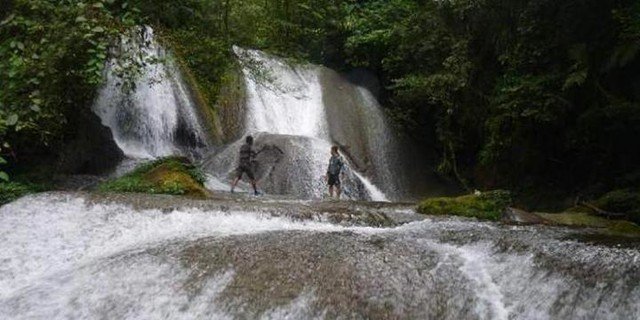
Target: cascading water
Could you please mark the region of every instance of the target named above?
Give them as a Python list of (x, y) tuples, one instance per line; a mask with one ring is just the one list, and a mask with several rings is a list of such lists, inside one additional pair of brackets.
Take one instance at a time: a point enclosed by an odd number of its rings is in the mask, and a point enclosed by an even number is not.
[(234, 46), (235, 53), (239, 56), (245, 67), (243, 70), (246, 82), (248, 99), (247, 104), (247, 122), (246, 129), (247, 133), (266, 132), (274, 134), (281, 134), (302, 136), (327, 140), (329, 139), (328, 126), (322, 101), (322, 89), (318, 79), (318, 72), (317, 67), (310, 65), (293, 66), (281, 59), (276, 59), (258, 51), (241, 49)]
[[(515, 227), (456, 218), (427, 219), (387, 228), (335, 224), (306, 217), (302, 210), (314, 210), (307, 202), (241, 203), (233, 200), (208, 208), (213, 203), (139, 195), (128, 198), (131, 203), (116, 203), (84, 194), (56, 193), (30, 196), (0, 208), (0, 262), (0, 319), (127, 319), (150, 318), (177, 319), (317, 318), (408, 319), (637, 319), (640, 315), (640, 273), (638, 269), (640, 247), (611, 247), (574, 241), (576, 231), (588, 236), (589, 231), (542, 227)], [(409, 208), (379, 207), (355, 207), (353, 212), (366, 211), (411, 216)], [(151, 203), (157, 209), (143, 209)]]
[[(177, 67), (168, 53), (155, 41), (153, 30), (149, 27), (141, 27), (122, 37), (113, 58), (109, 60), (105, 69), (105, 84), (99, 91), (97, 99), (93, 106), (94, 112), (102, 119), (102, 123), (111, 129), (115, 141), (127, 156), (134, 158), (152, 158), (183, 153), (185, 150), (207, 145), (209, 140), (194, 103)], [(125, 70), (139, 70), (139, 74), (124, 76), (120, 74)], [(122, 55), (126, 55), (128, 59), (123, 59)]]
[[(301, 142), (297, 145), (290, 146), (284, 153), (296, 153), (296, 159), (287, 163), (280, 163), (279, 166), (288, 165), (286, 174), (302, 178), (301, 183), (293, 185), (291, 190), (279, 188), (271, 188), (267, 190), (295, 194), (299, 196), (318, 198), (322, 196), (326, 188), (321, 180), (325, 172), (333, 135), (327, 114), (324, 85), (321, 81), (321, 74), (329, 70), (313, 65), (292, 65), (282, 59), (273, 57), (255, 50), (246, 50), (235, 47), (234, 50), (242, 63), (248, 97), (246, 109), (247, 116), (245, 128), (246, 134), (260, 134), (296, 136)], [(391, 147), (390, 136), (378, 104), (367, 89), (349, 84), (347, 90), (350, 99), (358, 101), (359, 115), (356, 119), (358, 123), (350, 124), (360, 128), (352, 139), (359, 141), (366, 140), (366, 154), (371, 154), (372, 164), (372, 171), (379, 182), (391, 187), (385, 190), (395, 190), (392, 172), (396, 164), (389, 160), (388, 154)], [(379, 201), (387, 201), (387, 196), (362, 173), (352, 166), (352, 170), (348, 170), (349, 180), (345, 186), (346, 196), (353, 199), (369, 199)], [(213, 161), (212, 170), (217, 171), (223, 179), (226, 174), (234, 169), (233, 161)], [(227, 151), (223, 157), (234, 158)], [(284, 175), (280, 180), (291, 180)], [(278, 183), (262, 183), (267, 186)], [(347, 139), (343, 143), (352, 143)]]
[(371, 165), (376, 174), (375, 182), (379, 185), (384, 187), (384, 192), (397, 199), (401, 197), (404, 191), (401, 186), (401, 181), (404, 177), (398, 172), (401, 165), (399, 159), (398, 145), (389, 129), (382, 110), (377, 100), (369, 90), (363, 87), (357, 86), (356, 90), (362, 100), (362, 104), (357, 104), (362, 107), (361, 115), (365, 130), (364, 133), (366, 137), (368, 154), (371, 159)]

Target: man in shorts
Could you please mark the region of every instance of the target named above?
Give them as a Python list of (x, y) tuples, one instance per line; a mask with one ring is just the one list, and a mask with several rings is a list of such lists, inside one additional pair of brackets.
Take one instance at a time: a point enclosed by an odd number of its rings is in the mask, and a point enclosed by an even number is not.
[(329, 188), (329, 193), (330, 197), (333, 197), (333, 191), (335, 186), (337, 198), (339, 199), (341, 194), (341, 185), (340, 178), (344, 164), (344, 163), (338, 152), (338, 146), (331, 146), (331, 156), (329, 164), (325, 178), (327, 181)]
[(253, 151), (252, 147), (253, 143), (253, 136), (247, 136), (245, 140), (245, 144), (242, 145), (240, 149), (239, 165), (236, 171), (236, 177), (232, 183), (231, 192), (233, 193), (236, 186), (239, 181), (245, 172), (250, 181), (255, 195), (258, 195), (255, 178), (252, 166), (253, 161), (257, 153)]

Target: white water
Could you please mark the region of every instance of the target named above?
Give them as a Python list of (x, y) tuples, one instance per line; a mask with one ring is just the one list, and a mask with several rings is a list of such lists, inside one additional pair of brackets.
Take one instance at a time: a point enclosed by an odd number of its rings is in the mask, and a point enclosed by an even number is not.
[[(234, 46), (235, 52), (244, 66), (243, 71), (248, 94), (247, 107), (246, 134), (267, 133), (308, 137), (312, 145), (300, 149), (307, 163), (315, 164), (311, 172), (298, 172), (294, 173), (306, 175), (315, 196), (320, 197), (325, 191), (326, 187), (320, 177), (325, 174), (330, 155), (329, 151), (332, 144), (319, 75), (321, 71), (319, 66), (311, 65), (292, 65), (281, 59), (253, 50), (244, 50)], [(378, 201), (387, 201), (387, 196), (366, 177), (354, 170), (349, 170), (353, 172), (350, 176), (362, 183), (366, 189), (371, 200)], [(383, 126), (379, 105), (371, 103), (376, 100), (365, 88), (358, 88), (358, 92), (372, 109), (373, 116), (366, 116), (374, 119), (375, 126)], [(389, 138), (376, 136), (381, 132), (372, 128), (364, 133), (373, 141), (379, 141), (371, 146), (382, 148), (376, 151), (384, 158), (388, 144), (383, 143)], [(389, 163), (376, 162), (387, 167), (382, 170), (385, 177), (389, 176)], [(347, 191), (346, 198), (357, 198), (357, 196), (350, 196)], [(387, 177), (384, 181), (390, 181)]]
[(153, 158), (182, 153), (184, 146), (177, 135), (179, 130), (185, 132), (190, 143), (204, 145), (208, 144), (208, 139), (188, 90), (182, 79), (179, 71), (172, 58), (155, 40), (153, 30), (148, 27), (134, 30), (129, 36), (123, 36), (118, 50), (137, 63), (142, 65), (140, 74), (134, 78), (135, 87), (130, 90), (124, 90), (122, 77), (118, 74), (122, 68), (121, 64), (127, 64), (130, 60), (114, 57), (107, 64), (105, 72), (105, 84), (99, 91), (98, 96), (92, 108), (101, 119), (103, 124), (110, 128), (116, 143), (127, 156), (135, 158)]
[(356, 91), (360, 96), (363, 103), (359, 104), (363, 109), (362, 116), (365, 129), (365, 134), (369, 151), (369, 155), (372, 160), (372, 167), (375, 169), (377, 181), (385, 190), (396, 198), (400, 198), (405, 190), (400, 189), (401, 184), (399, 180), (406, 178), (399, 175), (397, 171), (401, 165), (398, 158), (399, 154), (397, 148), (398, 144), (390, 130), (381, 107), (377, 100), (369, 90), (363, 87), (356, 86)]
[(354, 171), (353, 173), (357, 176), (364, 185), (368, 191), (372, 201), (376, 201), (387, 202), (389, 201), (386, 196), (382, 191), (369, 181), (369, 179)]
[[(295, 222), (285, 218), (276, 218), (248, 212), (206, 212), (196, 209), (183, 209), (164, 213), (158, 210), (135, 210), (128, 206), (113, 204), (89, 204), (81, 197), (44, 194), (26, 197), (0, 208), (0, 242), (4, 244), (0, 256), (0, 319), (64, 318), (85, 319), (101, 316), (112, 318), (166, 318), (199, 319), (203, 317), (232, 318), (226, 314), (225, 307), (211, 303), (233, 278), (232, 270), (208, 281), (205, 292), (192, 300), (183, 288), (189, 274), (188, 270), (154, 257), (139, 254), (143, 251), (178, 241), (187, 241), (201, 238), (260, 233), (278, 230), (305, 230), (319, 232), (348, 230), (336, 225), (309, 221)], [(281, 315), (298, 314), (305, 299), (267, 313), (267, 318), (277, 318)], [(354, 228), (361, 231), (369, 228)]]
[(253, 50), (244, 50), (234, 46), (234, 50), (244, 64), (243, 70), (245, 77), (248, 97), (247, 106), (248, 112), (246, 122), (246, 131), (250, 134), (263, 132), (311, 137), (327, 140), (329, 139), (327, 122), (322, 101), (322, 89), (318, 79), (318, 67), (311, 65), (290, 65), (286, 61), (269, 56), (261, 52)]
[(16, 292), (49, 276), (97, 261), (118, 253), (161, 245), (164, 241), (191, 240), (209, 236), (224, 236), (265, 232), (275, 230), (296, 230), (337, 231), (345, 229), (339, 226), (316, 222), (301, 223), (282, 218), (271, 218), (254, 213), (242, 212), (235, 212), (227, 214), (220, 212), (204, 212), (197, 209), (173, 211), (167, 214), (157, 210), (135, 211), (131, 207), (120, 205), (90, 205), (82, 198), (54, 195), (40, 195), (25, 198), (0, 208), (0, 243), (4, 243), (4, 248), (0, 252), (0, 276), (0, 299), (11, 297)]
[[(43, 194), (27, 197), (0, 208), (0, 262), (0, 319), (78, 319), (101, 318), (135, 319), (143, 318), (196, 319), (208, 318), (233, 319), (248, 302), (220, 300), (236, 278), (238, 265), (223, 267), (213, 276), (203, 277), (202, 291), (194, 295), (187, 285), (189, 279), (203, 271), (180, 263), (183, 248), (200, 239), (224, 239), (231, 236), (270, 235), (291, 231), (329, 235), (337, 232), (345, 243), (345, 250), (358, 243), (364, 245), (354, 253), (353, 275), (361, 287), (357, 294), (366, 296), (368, 303), (375, 306), (390, 306), (399, 317), (409, 314), (439, 315), (444, 319), (474, 318), (479, 319), (633, 319), (640, 315), (640, 286), (635, 282), (634, 267), (640, 260), (640, 250), (592, 246), (554, 238), (567, 233), (531, 228), (507, 228), (492, 224), (454, 219), (420, 221), (393, 228), (342, 227), (333, 224), (273, 217), (255, 212), (222, 212), (193, 209), (177, 209), (167, 212), (156, 210), (138, 210), (119, 204), (91, 204), (79, 196), (60, 194)], [(326, 317), (312, 306), (323, 303), (315, 287), (305, 287), (299, 295), (284, 303), (278, 303), (255, 317), (266, 319)], [(504, 241), (516, 246), (514, 251), (500, 252), (498, 244)], [(580, 275), (581, 268), (588, 270), (592, 267), (603, 274)], [(384, 240), (378, 249), (366, 244), (375, 239)], [(456, 242), (478, 236), (483, 240), (462, 244)], [(350, 262), (335, 262), (338, 269), (350, 266)], [(518, 243), (527, 245), (526, 250), (517, 249)], [(447, 243), (442, 241), (452, 235), (455, 239)], [(238, 250), (251, 250), (238, 244)], [(355, 315), (367, 310), (354, 309)], [(273, 270), (276, 274), (288, 270)]]

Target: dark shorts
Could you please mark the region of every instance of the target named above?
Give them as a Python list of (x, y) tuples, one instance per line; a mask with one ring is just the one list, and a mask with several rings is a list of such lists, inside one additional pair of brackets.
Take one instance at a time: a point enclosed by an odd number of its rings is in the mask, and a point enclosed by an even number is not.
[(329, 174), (328, 177), (328, 184), (329, 186), (333, 186), (340, 187), (340, 181), (339, 174), (334, 174), (336, 175)]
[(236, 170), (236, 175), (238, 178), (242, 178), (243, 172), (244, 174), (245, 172), (249, 179), (254, 180), (255, 180), (255, 177), (252, 169), (251, 166), (247, 165), (240, 165)]

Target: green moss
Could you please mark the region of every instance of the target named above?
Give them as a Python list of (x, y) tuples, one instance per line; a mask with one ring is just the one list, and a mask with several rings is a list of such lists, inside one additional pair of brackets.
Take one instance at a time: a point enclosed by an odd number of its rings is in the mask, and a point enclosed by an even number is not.
[(595, 201), (595, 205), (598, 207), (611, 212), (626, 213), (629, 219), (637, 223), (640, 223), (640, 191), (633, 189), (618, 189), (610, 192), (602, 196), (602, 197)]
[(596, 216), (583, 212), (574, 212), (569, 211), (561, 213), (539, 213), (540, 216), (561, 225), (570, 226), (596, 228), (601, 229), (604, 233), (612, 235), (637, 236), (640, 236), (640, 226), (628, 221), (620, 220), (612, 220)]
[(46, 191), (48, 188), (44, 185), (28, 183), (18, 182), (2, 182), (0, 185), (0, 205), (4, 205), (28, 194)]
[(482, 193), (478, 195), (468, 195), (457, 197), (450, 197), (432, 198), (424, 200), (418, 207), (417, 211), (423, 214), (442, 215), (453, 215), (469, 217), (473, 217), (490, 220), (499, 220), (504, 209), (512, 203), (511, 193), (503, 190), (496, 190)]
[(141, 165), (132, 172), (120, 178), (103, 183), (99, 186), (99, 190), (103, 191), (126, 192), (138, 192), (158, 194), (165, 194), (186, 195), (196, 197), (206, 197), (208, 192), (204, 187), (204, 176), (200, 170), (191, 164), (185, 158), (172, 157), (157, 160)]
[(228, 43), (223, 39), (206, 35), (194, 29), (181, 29), (162, 28), (158, 26), (161, 41), (171, 49), (185, 81), (187, 82), (191, 97), (195, 100), (200, 114), (205, 120), (208, 131), (217, 142), (222, 142), (223, 129), (220, 124), (217, 106), (227, 73), (234, 66), (235, 58), (231, 53)]

